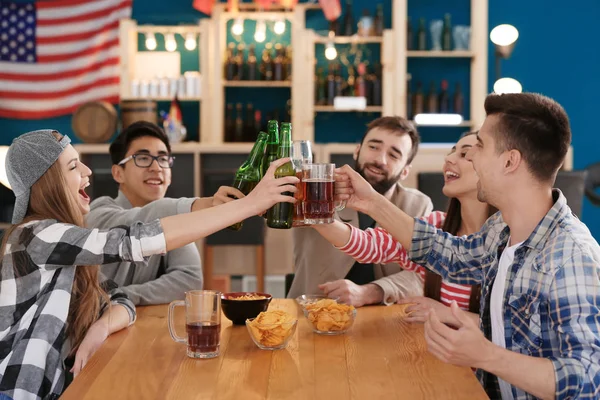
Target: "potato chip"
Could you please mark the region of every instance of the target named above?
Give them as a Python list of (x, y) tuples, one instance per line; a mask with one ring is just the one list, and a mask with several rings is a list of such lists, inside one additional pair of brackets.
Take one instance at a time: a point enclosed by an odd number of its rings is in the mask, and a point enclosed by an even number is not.
[(353, 324), (353, 313), (355, 309), (353, 306), (339, 303), (332, 299), (323, 299), (314, 303), (305, 305), (308, 314), (307, 318), (312, 323), (316, 330), (324, 332), (342, 331), (348, 329)]
[(284, 311), (278, 310), (262, 312), (253, 320), (249, 322), (248, 325), (252, 334), (257, 341), (264, 346), (271, 347), (282, 345), (291, 334), (294, 327), (294, 319), (291, 315)]
[(230, 297), (229, 300), (258, 300), (265, 299), (268, 297), (255, 294), (247, 294), (245, 295), (244, 295), (236, 297)]

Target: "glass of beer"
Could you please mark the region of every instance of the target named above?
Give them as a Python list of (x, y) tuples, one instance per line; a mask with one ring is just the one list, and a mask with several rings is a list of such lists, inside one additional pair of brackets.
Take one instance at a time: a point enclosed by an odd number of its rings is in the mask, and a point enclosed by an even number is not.
[(305, 224), (309, 225), (333, 223), (335, 211), (339, 211), (343, 209), (345, 205), (343, 201), (337, 205), (334, 198), (335, 194), (334, 187), (335, 181), (334, 176), (335, 164), (331, 163), (317, 163), (303, 165), (302, 185), (303, 191), (303, 208)]
[(303, 166), (307, 164), (311, 164), (313, 160), (313, 156), (311, 142), (306, 140), (302, 140), (298, 141), (293, 141), (291, 154), (291, 158), (296, 174), (300, 181), (297, 185), (297, 190), (294, 196), (297, 200), (295, 204), (294, 203), (293, 227), (297, 227), (306, 225), (304, 216), (302, 202), (303, 204), (302, 176)]
[[(168, 326), (170, 334), (173, 340), (187, 345), (187, 356), (191, 358), (213, 358), (219, 355), (220, 344), (221, 292), (208, 290), (193, 290), (185, 293), (185, 301), (174, 301), (170, 303), (168, 311)], [(181, 337), (177, 335), (174, 325), (174, 308), (177, 306), (185, 306), (186, 325), (187, 337)]]

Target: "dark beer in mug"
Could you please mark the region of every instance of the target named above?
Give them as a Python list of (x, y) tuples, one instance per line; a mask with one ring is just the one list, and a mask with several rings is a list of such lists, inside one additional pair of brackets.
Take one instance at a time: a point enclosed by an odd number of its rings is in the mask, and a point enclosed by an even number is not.
[(334, 198), (335, 194), (334, 187), (335, 182), (334, 178), (335, 164), (331, 163), (316, 163), (303, 165), (303, 179), (302, 183), (303, 189), (303, 206), (304, 220), (306, 225), (333, 223), (335, 211), (340, 211), (345, 207), (345, 201), (338, 205)]
[(194, 353), (212, 353), (218, 351), (220, 342), (220, 324), (216, 324), (211, 322), (196, 322), (192, 323), (187, 323), (186, 328), (188, 339), (188, 351)]
[(303, 188), (303, 211), (305, 223), (310, 224), (322, 224), (333, 223), (333, 218), (335, 210), (334, 197), (334, 180), (330, 180), (319, 178), (309, 178), (303, 180), (302, 184)]

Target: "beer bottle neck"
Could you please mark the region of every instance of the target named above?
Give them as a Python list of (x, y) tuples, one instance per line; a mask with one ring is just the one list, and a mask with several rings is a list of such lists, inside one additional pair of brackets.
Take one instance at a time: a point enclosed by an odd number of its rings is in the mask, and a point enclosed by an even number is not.
[(278, 150), (278, 158), (290, 157), (291, 155), (291, 133), (289, 129), (284, 129), (286, 130), (282, 130), (282, 140)]
[(253, 147), (246, 163), (251, 166), (256, 168), (260, 167), (264, 153), (267, 141), (267, 135), (261, 132), (258, 138)]

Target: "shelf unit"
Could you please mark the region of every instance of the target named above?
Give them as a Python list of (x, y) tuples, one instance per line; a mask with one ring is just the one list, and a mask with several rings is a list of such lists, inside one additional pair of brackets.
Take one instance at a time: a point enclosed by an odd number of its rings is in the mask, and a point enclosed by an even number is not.
[[(299, 36), (305, 39), (301, 44), (303, 52), (303, 66), (300, 76), (296, 76), (298, 69), (294, 69), (293, 80), (301, 83), (296, 87), (299, 93), (296, 98), (300, 100), (293, 103), (293, 115), (292, 122), (301, 128), (300, 133), (296, 129), (294, 137), (300, 140), (308, 140), (315, 141), (314, 117), (316, 112), (372, 112), (384, 115), (392, 115), (394, 98), (393, 85), (383, 84), (383, 82), (392, 82), (394, 78), (393, 58), (389, 55), (393, 53), (393, 30), (384, 30), (383, 36), (362, 37), (357, 35), (349, 36), (337, 36), (330, 38), (319, 35), (313, 30), (305, 29), (305, 13), (307, 9), (303, 4), (297, 4), (296, 9), (296, 20), (299, 26), (303, 27)], [(379, 44), (381, 48), (381, 57), (380, 61), (382, 68), (381, 78), (382, 84), (382, 106), (368, 106), (364, 109), (357, 110), (345, 109), (336, 109), (332, 106), (314, 105), (316, 53), (315, 48), (317, 44), (326, 44), (332, 42), (336, 44)]]
[[(315, 75), (315, 48), (317, 44), (327, 44), (332, 40), (306, 28), (306, 13), (310, 10), (320, 10), (320, 5), (313, 3), (298, 3), (291, 12), (275, 4), (267, 11), (259, 11), (259, 5), (252, 3), (240, 3), (238, 14), (228, 12), (224, 3), (215, 3), (211, 18), (202, 19), (198, 26), (139, 26), (132, 20), (121, 21), (121, 99), (130, 99), (129, 90), (135, 56), (138, 32), (186, 32), (193, 30), (199, 34), (200, 69), (202, 73), (202, 98), (182, 98), (181, 101), (197, 101), (202, 107), (200, 118), (201, 144), (232, 146), (224, 141), (225, 88), (276, 88), (289, 89), (292, 102), (292, 122), (295, 140), (315, 140), (315, 130), (314, 121), (316, 113), (352, 112), (377, 113), (381, 115), (406, 115), (406, 89), (407, 63), (409, 59), (425, 58), (440, 59), (470, 59), (470, 89), (465, 95), (470, 101), (469, 120), (457, 126), (477, 129), (483, 122), (486, 115), (482, 106), (487, 92), (488, 28), (487, 17), (489, 0), (470, 0), (471, 14), (471, 46), (469, 51), (406, 51), (406, 30), (408, 2), (417, 0), (392, 0), (392, 28), (384, 30), (383, 36), (337, 36), (333, 38), (334, 44), (344, 45), (361, 44), (381, 45), (382, 85), (382, 106), (369, 106), (363, 110), (337, 110), (331, 106), (315, 106), (314, 101)], [(237, 17), (252, 19), (262, 19), (283, 18), (291, 23), (291, 45), (293, 49), (292, 67), (293, 73), (292, 79), (287, 81), (225, 81), (223, 74), (223, 58), (227, 45), (227, 21)], [(165, 101), (171, 98), (157, 98), (156, 101)], [(202, 99), (211, 99), (205, 103)]]
[(170, 33), (184, 35), (187, 33), (193, 33), (198, 36), (199, 70), (201, 74), (201, 96), (197, 97), (177, 97), (180, 102), (198, 102), (200, 121), (200, 133), (205, 132), (209, 130), (210, 113), (201, 111), (202, 102), (205, 97), (210, 98), (206, 76), (209, 69), (208, 59), (207, 55), (210, 44), (210, 36), (209, 29), (211, 24), (209, 19), (201, 20), (199, 25), (160, 26), (152, 25), (138, 25), (137, 22), (131, 19), (121, 19), (119, 27), (120, 53), (120, 96), (121, 100), (139, 100), (144, 99), (158, 101), (171, 101), (173, 97), (146, 97), (142, 98), (136, 97), (132, 97), (130, 92), (131, 82), (134, 78), (136, 58), (138, 51), (138, 34), (151, 33), (165, 34)]
[(393, 31), (395, 47), (394, 62), (396, 79), (394, 89), (396, 101), (394, 105), (394, 115), (406, 115), (407, 111), (406, 99), (407, 95), (407, 58), (471, 58), (470, 73), (470, 89), (469, 93), (470, 111), (470, 120), (462, 123), (470, 122), (468, 126), (479, 129), (485, 118), (484, 101), (487, 94), (488, 46), (488, 0), (470, 0), (471, 13), (471, 42), (469, 51), (407, 51), (407, 24), (408, 2), (413, 0), (393, 0), (392, 16), (394, 29)]
[(297, 71), (295, 63), (296, 55), (296, 49), (294, 45), (295, 35), (294, 27), (296, 11), (286, 11), (282, 8), (275, 5), (266, 11), (256, 11), (260, 8), (254, 4), (239, 3), (239, 12), (235, 13), (227, 11), (227, 4), (216, 3), (212, 11), (210, 32), (211, 38), (209, 75), (210, 105), (210, 128), (202, 136), (201, 142), (209, 144), (220, 144), (231, 145), (224, 143), (224, 122), (226, 102), (225, 97), (225, 89), (229, 87), (246, 88), (287, 88), (291, 89), (290, 98), (294, 105), (294, 81), (229, 81), (224, 79), (223, 72), (223, 56), (227, 47), (227, 21), (238, 17), (257, 20), (259, 19), (270, 20), (275, 18), (289, 20), (292, 26), (292, 46), (294, 53), (292, 60), (292, 70)]

